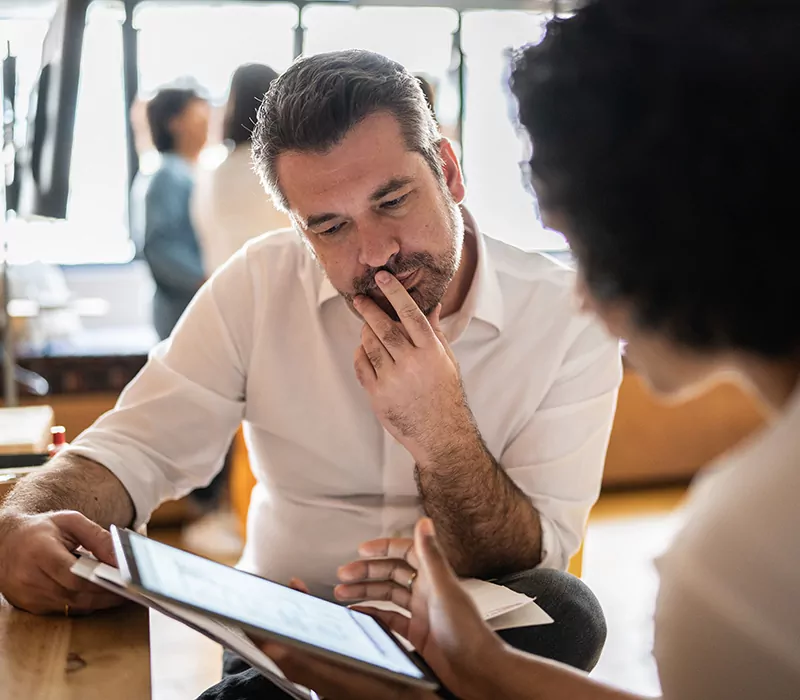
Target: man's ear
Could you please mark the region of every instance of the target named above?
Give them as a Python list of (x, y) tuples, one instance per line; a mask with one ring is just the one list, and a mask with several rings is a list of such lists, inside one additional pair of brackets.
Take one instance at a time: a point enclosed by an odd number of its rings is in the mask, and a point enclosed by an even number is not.
[(443, 173), (446, 185), (456, 203), (461, 205), (465, 196), (465, 187), (462, 173), (459, 162), (452, 145), (448, 139), (442, 138), (439, 145), (439, 151), (443, 166)]

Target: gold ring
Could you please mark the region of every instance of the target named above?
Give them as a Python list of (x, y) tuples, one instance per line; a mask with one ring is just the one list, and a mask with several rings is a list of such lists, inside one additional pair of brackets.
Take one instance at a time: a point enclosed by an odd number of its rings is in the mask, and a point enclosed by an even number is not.
[(408, 581), (406, 585), (406, 587), (409, 591), (412, 590), (413, 585), (418, 574), (418, 570), (414, 570), (410, 576)]
[(70, 608), (69, 604), (65, 604), (64, 607), (64, 613), (65, 617), (69, 617), (69, 612)]

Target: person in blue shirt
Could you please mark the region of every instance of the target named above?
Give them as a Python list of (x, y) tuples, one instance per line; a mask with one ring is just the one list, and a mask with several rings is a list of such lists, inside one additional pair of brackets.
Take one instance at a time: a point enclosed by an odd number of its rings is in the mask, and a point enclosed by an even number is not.
[(144, 237), (142, 253), (149, 266), (156, 285), (153, 306), (153, 321), (160, 339), (168, 337), (185, 309), (205, 280), (203, 261), (195, 230), (190, 219), (189, 205), (194, 184), (194, 168), (198, 158), (207, 141), (210, 111), (209, 103), (191, 88), (166, 88), (159, 91), (147, 104), (147, 117), (153, 143), (161, 155), (161, 165), (147, 183), (144, 206)]

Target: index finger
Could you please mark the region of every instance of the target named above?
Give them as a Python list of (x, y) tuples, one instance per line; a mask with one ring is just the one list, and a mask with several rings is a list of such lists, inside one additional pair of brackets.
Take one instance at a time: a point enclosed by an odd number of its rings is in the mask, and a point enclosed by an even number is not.
[(400, 559), (405, 559), (413, 568), (418, 568), (419, 562), (414, 549), (414, 540), (410, 538), (380, 538), (362, 543), (357, 550), (361, 558)]
[(433, 330), (425, 315), (401, 283), (387, 271), (383, 270), (375, 274), (375, 280), (384, 295), (396, 311), (401, 322), (413, 344), (418, 347), (422, 347), (431, 342), (435, 337)]

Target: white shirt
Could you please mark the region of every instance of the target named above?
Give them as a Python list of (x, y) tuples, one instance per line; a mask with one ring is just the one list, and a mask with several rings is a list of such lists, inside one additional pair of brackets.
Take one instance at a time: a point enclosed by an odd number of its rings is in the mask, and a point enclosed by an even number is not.
[[(421, 513), (411, 455), (382, 428), (354, 374), (353, 359), (362, 324), (326, 278), (296, 233), (289, 231), (264, 236), (248, 244), (201, 289), (170, 338), (154, 350), (146, 367), (121, 395), (117, 406), (74, 442), (71, 450), (106, 465), (125, 485), (135, 504), (138, 526), (158, 504), (208, 482), (219, 467), (231, 437), (242, 419), (256, 485), (253, 491), (242, 568), (284, 583), (298, 575), (318, 595), (330, 596), (337, 567), (356, 558), (359, 542), (382, 536), (408, 536)], [(462, 310), (446, 319), (445, 330), (461, 368), (467, 397), (486, 445), (507, 473), (531, 499), (541, 516), (544, 566), (563, 568), (579, 546), (589, 510), (597, 498), (621, 373), (618, 347), (593, 320), (578, 314), (573, 298), (573, 273), (548, 259), (478, 235), (478, 268)]]
[(266, 193), (252, 167), (250, 144), (241, 144), (230, 152), (222, 163), (211, 169), (198, 169), (191, 205), (191, 216), (203, 254), (206, 271), (209, 276), (248, 241), (264, 233), (289, 227), (291, 223), (288, 216), (276, 208), (270, 196)]
[(668, 552), (657, 561), (661, 582), (656, 615), (655, 654), (665, 700), (797, 700), (800, 696), (800, 507), (800, 394), (798, 390), (781, 420), (736, 454), (721, 460), (693, 489), (686, 511), (687, 523)]

